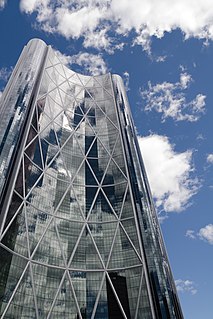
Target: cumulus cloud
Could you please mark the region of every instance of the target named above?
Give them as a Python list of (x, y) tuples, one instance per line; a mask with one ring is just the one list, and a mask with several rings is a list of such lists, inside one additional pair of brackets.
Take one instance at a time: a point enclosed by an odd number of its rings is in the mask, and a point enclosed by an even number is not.
[(7, 81), (12, 71), (12, 67), (4, 67), (0, 68), (0, 80), (4, 82), (8, 82)]
[(207, 162), (213, 164), (213, 154), (208, 154), (207, 157)]
[(174, 211), (179, 212), (183, 210), (187, 207), (192, 196), (198, 191), (199, 185), (198, 179), (192, 177), (193, 168), (192, 161), (192, 151), (188, 150), (182, 153), (177, 153), (174, 148), (174, 145), (171, 144), (168, 138), (169, 137), (153, 134), (146, 137), (138, 137), (140, 147), (150, 183), (151, 190), (158, 209), (162, 209), (166, 212)]
[(6, 0), (0, 0), (0, 10), (2, 10), (5, 6), (7, 2)]
[(196, 237), (195, 231), (193, 230), (187, 230), (186, 233), (186, 237), (190, 238), (191, 239), (195, 239)]
[(198, 234), (199, 238), (203, 240), (208, 242), (209, 244), (213, 245), (213, 224), (209, 224), (199, 230)]
[(96, 55), (94, 54), (90, 54), (86, 52), (80, 52), (79, 54), (75, 55), (74, 54), (71, 58), (70, 64), (76, 64), (82, 67), (84, 71), (88, 72), (88, 74), (93, 75), (98, 75), (107, 73), (107, 67), (105, 62), (100, 54)]
[(79, 52), (79, 54), (70, 56), (71, 55), (66, 55), (57, 50), (55, 50), (56, 53), (62, 63), (70, 67), (72, 67), (73, 66), (73, 70), (75, 71), (75, 67), (73, 65), (77, 65), (81, 68), (79, 72), (82, 72), (83, 74), (87, 74), (95, 76), (95, 75), (106, 74), (108, 71), (107, 66), (101, 55), (102, 54), (90, 54), (86, 52)]
[(200, 239), (204, 241), (209, 243), (209, 244), (213, 245), (213, 224), (209, 224), (207, 225), (199, 230), (200, 231), (196, 232), (193, 230), (187, 230), (186, 234), (186, 238), (187, 237), (191, 239)]
[(179, 280), (175, 280), (176, 287), (178, 292), (183, 292), (181, 293), (187, 292), (193, 295), (195, 295), (197, 292), (197, 290), (193, 281), (187, 280), (177, 279)]
[(177, 121), (187, 121), (192, 122), (197, 121), (200, 117), (205, 111), (205, 100), (206, 96), (202, 94), (197, 94), (195, 98), (188, 102), (186, 99), (186, 90), (189, 86), (192, 81), (191, 75), (186, 72), (182, 72), (180, 75), (180, 80), (174, 83), (166, 82), (161, 83), (154, 85), (150, 82), (148, 82), (148, 90), (140, 90), (141, 96), (146, 103), (144, 109), (146, 112), (154, 110), (162, 115), (162, 120), (163, 122), (169, 117)]
[[(145, 50), (150, 51), (151, 37), (162, 38), (166, 33), (177, 29), (181, 30), (186, 39), (193, 37), (204, 39), (206, 43), (213, 38), (213, 11), (212, 0), (186, 0), (173, 1), (167, 0), (158, 1), (154, 0), (134, 0), (130, 1), (124, 0), (92, 0), (88, 1), (84, 0), (73, 0), (69, 1), (61, 0), (20, 0), (20, 5), (21, 11), (29, 14), (36, 13), (36, 21), (44, 31), (59, 33), (68, 39), (83, 37), (85, 40), (84, 45), (100, 48), (108, 48), (112, 44), (111, 35), (127, 37), (130, 33), (135, 34), (132, 43), (142, 45)], [(97, 41), (93, 41), (92, 36), (93, 35)]]

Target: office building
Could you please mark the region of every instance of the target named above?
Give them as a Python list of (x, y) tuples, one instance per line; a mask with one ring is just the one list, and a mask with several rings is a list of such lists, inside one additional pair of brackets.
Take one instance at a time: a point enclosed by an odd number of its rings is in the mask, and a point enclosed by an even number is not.
[(148, 319), (183, 318), (148, 184), (123, 83), (120, 77), (116, 75), (86, 76), (78, 74), (63, 65), (52, 48), (40, 40), (33, 39), (24, 48), (0, 101), (0, 170), (1, 174), (0, 187), (0, 319), (64, 319)]

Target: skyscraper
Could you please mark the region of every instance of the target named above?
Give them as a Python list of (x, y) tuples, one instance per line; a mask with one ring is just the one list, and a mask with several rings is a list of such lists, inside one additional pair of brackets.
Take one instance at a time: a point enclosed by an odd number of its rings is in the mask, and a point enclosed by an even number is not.
[(0, 107), (1, 120), (0, 125), (0, 170), (1, 174), (0, 187), (0, 313), (2, 319), (40, 318), (99, 319), (179, 319), (183, 318), (152, 200), (122, 80), (118, 75), (86, 76), (75, 73), (63, 65), (53, 50), (42, 41), (33, 39), (29, 42), (23, 51), (2, 96)]

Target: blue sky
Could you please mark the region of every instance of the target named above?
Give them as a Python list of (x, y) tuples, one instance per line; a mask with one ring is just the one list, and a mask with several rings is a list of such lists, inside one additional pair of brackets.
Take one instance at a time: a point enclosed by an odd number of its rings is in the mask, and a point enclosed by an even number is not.
[(58, 50), (60, 56), (73, 70), (86, 74), (100, 74), (108, 71), (119, 74), (123, 77), (127, 90), (128, 96), (152, 190), (161, 222), (164, 237), (184, 313), (186, 319), (213, 319), (212, 291), (213, 283), (212, 271), (213, 267), (212, 251), (213, 247), (213, 205), (211, 200), (213, 193), (213, 149), (212, 144), (213, 92), (212, 88), (213, 78), (213, 11), (212, 0), (183, 0), (175, 1), (163, 0), (159, 1), (153, 0), (89, 0), (70, 1), (62, 0), (33, 0), (9, 1), (0, 0), (0, 39), (1, 43), (0, 58), (0, 95), (24, 45), (33, 37), (40, 38)]

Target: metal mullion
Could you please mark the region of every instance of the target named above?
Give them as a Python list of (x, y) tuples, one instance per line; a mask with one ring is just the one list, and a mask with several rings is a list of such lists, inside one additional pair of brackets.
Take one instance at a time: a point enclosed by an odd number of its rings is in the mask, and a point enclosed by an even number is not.
[(41, 144), (41, 142), (40, 133), (38, 136), (39, 152), (40, 150), (41, 162), (42, 167), (44, 170), (45, 165), (44, 161), (43, 152)]
[(131, 266), (125, 266), (127, 267), (123, 266), (124, 267), (109, 268), (106, 270), (109, 272), (122, 271), (132, 269), (138, 268), (142, 268), (143, 267), (141, 263), (140, 264), (136, 264)]
[(74, 257), (76, 251), (78, 247), (80, 241), (82, 237), (82, 235), (86, 227), (86, 221), (83, 225), (78, 237), (78, 238), (72, 251), (71, 255), (69, 259), (69, 262), (67, 264), (67, 268), (69, 268), (72, 261)]
[(59, 148), (58, 155), (60, 155), (66, 171), (67, 175), (71, 181), (71, 178), (65, 162), (63, 154), (61, 151), (60, 145), (59, 142), (57, 135), (55, 131), (55, 127), (53, 122), (54, 131), (56, 140), (56, 141), (58, 145), (57, 145)]
[[(58, 94), (59, 92), (61, 102), (64, 108), (64, 103), (61, 96), (60, 90), (65, 94), (69, 96), (73, 97), (75, 102), (78, 103), (78, 101), (76, 99), (79, 94), (84, 90), (84, 88), (80, 90), (80, 92), (76, 95), (68, 95), (67, 92), (66, 92), (62, 89), (60, 87), (61, 83), (57, 88), (58, 88)], [(70, 87), (69, 79), (68, 81), (67, 79), (68, 85)], [(83, 114), (84, 114), (80, 106), (79, 104), (79, 108), (81, 109), (82, 113)], [(58, 104), (55, 100), (54, 101)]]
[(52, 66), (56, 73), (56, 76), (58, 74), (63, 78), (67, 80), (66, 76), (62, 75), (57, 69), (56, 66), (60, 66), (59, 65), (61, 66), (62, 64), (60, 60), (59, 62), (53, 65), (52, 63)]
[[(38, 247), (38, 246), (46, 233), (47, 230), (53, 219), (55, 215), (55, 214), (63, 201), (72, 184), (72, 182), (71, 182), (68, 187), (58, 204), (58, 205), (53, 213), (53, 214), (50, 218), (49, 222), (46, 227), (43, 234), (42, 235), (34, 249), (34, 251), (32, 255), (31, 254), (31, 258), (33, 257)], [(80, 166), (79, 167), (79, 168), (74, 176), (74, 179), (81, 167), (83, 162), (82, 162)]]
[[(73, 73), (71, 76), (67, 77), (65, 72), (64, 70), (65, 76), (68, 82), (75, 74), (77, 73), (71, 70)], [(67, 68), (62, 62), (61, 64), (63, 68), (66, 67)], [(70, 70), (69, 67), (68, 69)]]
[(21, 209), (23, 208), (24, 202), (22, 202), (18, 209), (10, 221), (5, 229), (2, 233), (0, 237), (0, 241), (2, 241), (2, 240), (6, 234), (12, 224), (14, 220), (17, 216)]
[(78, 300), (76, 296), (74, 287), (72, 281), (72, 279), (70, 275), (69, 270), (67, 270), (67, 273), (68, 277), (71, 287), (75, 303), (76, 303), (77, 311), (78, 311), (79, 319), (82, 319), (82, 317), (80, 309), (78, 302)]
[[(64, 94), (65, 93), (68, 97), (72, 97), (75, 102), (78, 103), (80, 102), (78, 101), (82, 101), (82, 98), (78, 98), (78, 96), (79, 96), (81, 92), (85, 90), (85, 88), (77, 84), (74, 84), (77, 86), (81, 88), (81, 90), (76, 94), (71, 94), (73, 93), (68, 94), (65, 90), (64, 92), (64, 89), (60, 88), (61, 92), (62, 90)], [(71, 89), (70, 82), (69, 84), (69, 80), (66, 80), (68, 83), (69, 88)], [(61, 85), (60, 83), (59, 88)], [(64, 84), (64, 83), (65, 82), (61, 83)], [(81, 110), (82, 112), (82, 109)]]
[[(74, 137), (77, 144), (82, 153), (81, 155), (84, 157), (85, 157), (85, 154), (80, 144), (79, 143), (77, 138), (76, 137), (76, 132), (77, 134), (76, 130), (74, 130), (75, 134), (74, 132), (73, 137)], [(75, 155), (75, 156), (80, 157), (79, 155)], [(86, 136), (84, 135), (83, 135), (84, 137)]]
[(103, 278), (102, 278), (100, 286), (96, 299), (93, 309), (91, 317), (91, 319), (94, 319), (98, 305), (100, 298), (100, 297), (102, 290), (104, 282), (106, 276), (106, 272), (103, 272)]
[(5, 245), (1, 242), (0, 241), (0, 246), (4, 248), (6, 250), (12, 254), (17, 256), (20, 257), (28, 262), (29, 260), (29, 258), (14, 251)]
[[(49, 118), (50, 122), (44, 127), (43, 128), (42, 130), (39, 130), (37, 135), (26, 145), (25, 145), (24, 149), (26, 150), (34, 141), (37, 138), (52, 124), (54, 123), (55, 119), (64, 112), (63, 108), (52, 120), (50, 117), (47, 113), (43, 111), (44, 114)], [(53, 99), (52, 100), (56, 103)]]
[(29, 238), (28, 225), (28, 221), (26, 209), (26, 202), (24, 199), (24, 205), (23, 207), (25, 220), (26, 234), (27, 243), (28, 257), (30, 260), (30, 249)]
[[(82, 225), (84, 221), (82, 220), (78, 220), (65, 218), (62, 216), (58, 217), (56, 216), (52, 213), (48, 212), (43, 209), (41, 209), (35, 205), (27, 201), (25, 202), (32, 207), (37, 210), (39, 210), (44, 213), (45, 213), (49, 216), (54, 216), (55, 218), (59, 218), (63, 220), (64, 221), (70, 221), (78, 223), (82, 223)], [(2, 237), (5, 235), (5, 231), (4, 234)]]
[(119, 220), (123, 219), (122, 218), (122, 215), (125, 201), (127, 196), (128, 188), (128, 182), (126, 185), (125, 193), (124, 194), (122, 203), (119, 216)]
[(119, 306), (124, 318), (127, 319), (128, 319), (123, 308), (118, 296), (112, 282), (108, 273), (106, 273), (108, 280), (113, 291), (114, 295), (115, 296)]
[(25, 123), (27, 126), (25, 130), (26, 132), (23, 133), (22, 140), (20, 143), (20, 148), (17, 154), (17, 157), (14, 166), (17, 169), (13, 169), (12, 177), (11, 177), (13, 180), (12, 183), (10, 179), (9, 183), (10, 193), (6, 192), (7, 202), (3, 201), (3, 209), (4, 213), (3, 217), (1, 221), (0, 234), (1, 234), (5, 223), (8, 212), (9, 207), (12, 197), (13, 191), (15, 187), (16, 182), (20, 167), (22, 156), (23, 158), (25, 144), (26, 144), (30, 129), (30, 127), (34, 113), (36, 107), (37, 99), (41, 85), (42, 79), (44, 72), (45, 66), (47, 59), (49, 51), (49, 47), (48, 47), (43, 51), (42, 60), (40, 64), (40, 70), (38, 70), (37, 75), (37, 76), (34, 80), (32, 89), (29, 100), (29, 103), (31, 103), (31, 109), (28, 108), (24, 121), (22, 124)]
[(34, 249), (30, 257), (31, 259), (32, 261), (35, 254), (37, 251), (37, 250), (43, 239), (46, 234), (47, 230), (48, 230), (50, 225), (52, 222), (54, 216), (52, 215), (50, 218), (49, 222), (48, 223), (45, 228), (43, 233), (39, 239), (35, 247), (34, 248)]
[[(86, 86), (86, 84), (84, 87), (91, 99), (91, 101), (92, 99), (94, 103), (106, 117), (117, 130), (118, 130), (117, 126), (115, 125), (103, 110), (101, 109), (96, 101), (92, 96), (88, 90)], [(104, 101), (108, 101), (108, 99), (106, 100), (102, 100)], [(89, 80), (87, 83), (89, 83), (90, 79)], [(101, 87), (103, 88), (102, 84)], [(77, 72), (76, 74), (78, 75)]]
[[(151, 311), (153, 319), (157, 319), (156, 318), (155, 310), (152, 298), (152, 294), (151, 289), (149, 277), (147, 266), (145, 258), (145, 254), (143, 249), (143, 245), (137, 218), (137, 214), (135, 206), (134, 199), (132, 191), (132, 186), (130, 182), (130, 177), (126, 154), (124, 142), (124, 138), (122, 130), (122, 126), (120, 122), (119, 113), (117, 103), (115, 99), (115, 92), (113, 97), (115, 109), (115, 111), (117, 118), (118, 124), (120, 127), (119, 132), (121, 141), (121, 145), (123, 152), (123, 156), (128, 180), (127, 181), (129, 185), (129, 188), (132, 205), (134, 215), (137, 234), (139, 245), (141, 251), (141, 255), (144, 262), (143, 264), (144, 266), (144, 270), (146, 282), (147, 291), (148, 293)], [(111, 78), (111, 82), (112, 92), (114, 92), (112, 77)]]
[(65, 197), (70, 188), (71, 188), (73, 181), (76, 177), (79, 171), (83, 165), (84, 163), (84, 161), (82, 161), (76, 172), (71, 180), (67, 189), (62, 197), (55, 210), (54, 211), (54, 212), (58, 212), (57, 211)]
[(33, 161), (31, 159), (26, 153), (27, 152), (24, 152), (23, 156), (24, 154), (23, 161), (25, 156), (30, 162), (32, 164), (38, 169), (42, 172), (43, 171), (41, 167), (40, 167)]
[[(81, 124), (86, 117), (87, 113), (89, 112), (90, 108), (89, 108), (87, 112), (85, 114), (81, 120), (78, 124), (76, 128), (74, 128), (76, 129), (72, 131), (72, 135), (71, 133), (70, 135), (64, 143), (60, 148), (60, 150), (62, 150), (71, 138), (75, 132), (76, 130)], [(49, 166), (51, 162), (51, 165), (53, 161), (54, 161), (57, 154), (56, 154), (50, 162), (48, 166)]]
[(142, 291), (142, 286), (143, 280), (144, 270), (142, 266), (141, 272), (141, 276), (139, 288), (138, 294), (136, 307), (134, 319), (137, 319), (139, 306), (140, 302), (141, 293)]
[(100, 183), (103, 188), (103, 185), (104, 179), (107, 173), (110, 163), (112, 160), (113, 154), (115, 150), (116, 145), (118, 137), (117, 138), (115, 144), (112, 151), (112, 154), (109, 154), (110, 158), (109, 156), (109, 161), (108, 161), (105, 171), (103, 175)]
[(64, 271), (64, 272), (59, 285), (56, 291), (56, 292), (55, 296), (53, 300), (47, 316), (46, 319), (50, 319), (51, 317), (52, 311), (55, 305), (59, 292), (61, 289), (61, 287), (64, 281), (66, 275), (66, 271)]
[[(37, 184), (38, 182), (42, 177), (47, 170), (54, 161), (55, 159), (58, 155), (61, 150), (63, 150), (63, 149), (68, 142), (71, 138), (73, 135), (75, 131), (73, 131), (64, 143), (60, 148), (56, 154), (54, 156), (47, 166), (44, 168), (43, 172), (37, 180), (33, 187), (31, 189), (27, 196), (28, 198), (29, 196), (29, 195)], [(71, 179), (71, 184), (75, 178), (77, 175), (77, 174), (82, 166), (82, 165), (84, 162), (83, 160), (79, 167), (73, 179)], [(89, 112), (90, 109), (88, 109), (87, 113), (85, 115), (79, 123), (77, 127), (80, 126), (80, 125), (88, 112)]]
[[(53, 84), (56, 85), (55, 87), (40, 97), (39, 100), (40, 100), (47, 97), (48, 95), (49, 97), (49, 93), (53, 92), (55, 90), (63, 84), (69, 81), (66, 77), (65, 80), (58, 85), (52, 80), (52, 77), (51, 79), (49, 75), (46, 71), (46, 73), (50, 79)], [(73, 96), (75, 100), (75, 95), (73, 95)], [(62, 90), (65, 94), (67, 92), (65, 92)], [(71, 78), (73, 75), (70, 77)], [(81, 91), (78, 93), (79, 94)]]
[(83, 211), (82, 210), (81, 206), (78, 201), (78, 196), (77, 198), (76, 193), (74, 189), (73, 185), (71, 185), (71, 189), (73, 192), (76, 199), (76, 201), (78, 205), (78, 207), (80, 211), (80, 213), (82, 217), (82, 221), (76, 221), (78, 222), (82, 222), (80, 223), (85, 222), (85, 216)]
[(81, 230), (80, 234), (74, 248), (69, 261), (68, 266), (68, 268), (73, 258), (78, 245), (82, 236), (82, 234), (87, 224), (88, 218), (89, 218), (94, 205), (98, 195), (100, 188), (98, 187), (97, 191), (94, 198), (89, 211), (88, 214), (87, 218), (84, 221), (83, 226)]
[[(56, 85), (56, 86), (53, 90), (49, 91), (41, 97), (41, 98), (47, 94), (48, 94), (54, 90), (55, 90), (55, 88), (59, 86), (53, 79), (46, 70), (48, 70), (50, 67), (46, 68), (45, 69), (46, 73), (49, 78), (54, 85)], [(67, 80), (68, 79), (64, 78), (64, 81), (61, 82), (60, 85), (64, 84)], [(51, 68), (55, 71), (54, 67), (52, 65)]]
[(85, 222), (86, 220), (86, 224), (88, 221), (90, 216), (95, 203), (99, 193), (101, 189), (100, 185), (99, 187), (98, 185), (97, 190), (92, 203), (87, 216)]
[(101, 190), (105, 198), (113, 213), (115, 218), (116, 218), (116, 221), (119, 222), (120, 221), (120, 217), (118, 217), (112, 205), (111, 204), (111, 203), (105, 193), (102, 187)]
[(58, 239), (59, 245), (63, 259), (65, 267), (67, 267), (67, 264), (66, 259), (64, 255), (64, 251), (63, 250), (61, 241), (59, 232), (56, 222), (55, 218), (54, 221), (54, 225), (56, 233)]
[[(68, 79), (72, 78), (72, 77), (75, 73), (75, 72), (71, 70), (64, 65), (59, 58), (61, 66), (63, 70), (65, 77), (67, 80), (68, 82)], [(65, 67), (70, 71), (74, 73), (70, 76), (68, 78), (66, 74), (64, 67), (65, 69)]]
[[(86, 159), (91, 149), (95, 142), (96, 140), (97, 142), (97, 137), (95, 133), (94, 135), (95, 137), (89, 147), (86, 153), (86, 155), (84, 152), (77, 139), (75, 139), (78, 145), (82, 152), (82, 154), (84, 157)], [(85, 117), (85, 121), (86, 123), (86, 119)], [(76, 128), (75, 131), (76, 132), (77, 132)], [(85, 135), (84, 135), (85, 137), (87, 136)]]
[[(88, 161), (86, 157), (85, 158), (85, 164), (86, 162), (88, 166), (90, 170), (90, 171), (92, 174), (98, 186), (100, 185), (99, 181), (98, 181), (96, 176), (95, 173), (94, 173), (92, 168), (91, 167), (91, 166)], [(89, 187), (89, 184), (88, 185)]]
[(53, 219), (53, 218), (55, 215), (55, 214), (63, 201), (65, 197), (72, 185), (72, 181), (74, 180), (78, 173), (84, 162), (83, 160), (79, 167), (74, 176), (67, 189), (62, 197), (53, 213), (53, 214), (50, 218), (49, 222), (46, 227), (43, 234), (42, 235), (35, 248), (34, 247), (34, 251), (32, 255), (31, 256), (32, 258), (35, 253), (38, 247), (38, 246), (43, 238), (44, 234), (45, 235), (48, 228)]
[(10, 306), (14, 296), (16, 293), (23, 278), (25, 274), (30, 262), (28, 261), (18, 281), (14, 290), (13, 291), (13, 292), (7, 304), (3, 313), (2, 314), (1, 319), (3, 319), (7, 311)]
[[(88, 92), (96, 107), (97, 106), (99, 109), (104, 115), (111, 123), (117, 130), (119, 130), (117, 126), (113, 122), (101, 108), (96, 101), (90, 94), (89, 92)], [(105, 101), (109, 101), (107, 100), (104, 100), (101, 102)]]
[[(113, 99), (113, 94), (112, 94), (106, 89), (105, 88), (100, 82), (99, 82), (97, 77), (94, 77), (96, 82), (100, 85), (101, 89), (102, 87), (104, 91), (106, 91)], [(110, 82), (110, 77), (109, 80)]]
[[(25, 200), (29, 199), (28, 198), (36, 187), (37, 187), (37, 185), (39, 182), (42, 177), (43, 179), (44, 173), (45, 172), (44, 170), (36, 181), (35, 184), (34, 184), (26, 195)], [(24, 201), (24, 198), (23, 199)]]
[(115, 161), (113, 157), (113, 154), (115, 150), (117, 142), (118, 142), (119, 134), (118, 134), (114, 145), (113, 148), (112, 154), (110, 154), (110, 153), (105, 147), (100, 138), (97, 136), (97, 139), (102, 146), (111, 158), (111, 159), (116, 166), (125, 178), (127, 181), (127, 177), (124, 173), (120, 168), (119, 166)]
[[(0, 238), (1, 241), (2, 239), (5, 235), (8, 229), (9, 229), (13, 222), (16, 217), (21, 209), (22, 207), (23, 209), (24, 204), (23, 200), (21, 204), (14, 215), (8, 224), (5, 230), (3, 232), (3, 228), (2, 230)], [(24, 176), (25, 178), (24, 169), (24, 159), (22, 156), (22, 160), (20, 166), (21, 167), (22, 165), (22, 172), (23, 188), (23, 195), (25, 195), (25, 180)], [(16, 191), (15, 193), (17, 194)], [(20, 197), (19, 194), (18, 196)], [(15, 189), (14, 190), (15, 192)]]
[(140, 255), (138, 253), (131, 239), (125, 229), (123, 225), (122, 226), (122, 222), (120, 222), (120, 225), (125, 234), (128, 239), (128, 240), (136, 254), (137, 254), (137, 258), (138, 257), (142, 264), (143, 266), (143, 260), (142, 260)]
[[(107, 171), (108, 168), (112, 158), (111, 154), (110, 157), (106, 167), (105, 171), (103, 175), (100, 184), (99, 182), (96, 177), (96, 176), (91, 167), (86, 157), (89, 152), (91, 148), (94, 143), (94, 141), (98, 139), (97, 136), (96, 137), (91, 144), (90, 147), (87, 152), (85, 156), (85, 163), (86, 161), (88, 165), (92, 174), (95, 179), (97, 183), (97, 184), (102, 186), (102, 184), (106, 175)], [(113, 154), (113, 151), (114, 153), (116, 143), (115, 143), (112, 154)]]
[[(59, 86), (57, 87), (59, 96), (61, 101), (61, 105), (59, 106), (62, 106), (64, 111), (65, 111), (64, 106), (64, 105), (61, 95), (60, 90), (62, 89), (59, 89)], [(63, 90), (62, 91), (66, 94)], [(58, 104), (56, 101), (55, 102)]]
[(34, 135), (34, 138), (27, 144), (25, 144), (24, 149), (24, 153), (30, 145), (34, 142), (36, 138), (38, 138), (39, 133), (37, 133), (35, 137)]
[(32, 263), (29, 263), (29, 269), (31, 278), (32, 288), (34, 300), (35, 305), (36, 319), (39, 319), (39, 316), (38, 307), (36, 293), (34, 282), (34, 277), (32, 269)]
[(106, 269), (108, 272), (108, 268), (110, 260), (114, 246), (116, 237), (117, 237), (117, 235), (119, 227), (119, 222), (117, 222), (116, 225), (115, 233), (114, 234), (110, 249), (108, 257), (106, 264)]
[[(86, 85), (90, 82), (91, 78), (93, 78), (93, 76), (87, 76), (88, 80), (89, 81), (85, 82), (85, 84), (83, 83), (78, 73), (75, 72), (75, 74), (81, 83), (85, 90), (87, 90), (87, 89)], [(84, 78), (86, 78), (85, 75)]]
[(86, 224), (86, 229), (87, 229), (89, 233), (91, 238), (96, 250), (96, 252), (98, 255), (103, 267), (103, 269), (105, 269), (105, 265), (101, 255), (95, 241), (93, 237), (90, 229), (88, 224)]
[[(111, 160), (113, 155), (113, 154), (115, 150), (115, 147), (117, 143), (119, 135), (118, 135), (116, 139), (115, 144), (113, 147), (112, 153), (111, 155), (109, 151), (108, 153), (108, 151), (105, 147), (101, 140), (100, 140), (98, 135), (95, 131), (87, 119), (87, 122), (92, 131), (93, 131), (94, 135), (95, 136), (97, 141), (99, 141), (99, 142), (107, 153), (109, 156)], [(91, 148), (92, 147), (90, 147), (85, 156), (87, 156), (87, 155), (89, 152)], [(124, 176), (126, 179), (126, 177), (123, 173), (121, 169), (118, 167), (121, 172)], [(95, 138), (91, 144), (92, 146), (93, 144), (95, 140)], [(119, 166), (116, 164), (115, 162), (116, 166)], [(90, 108), (91, 110), (91, 107)]]
[(124, 177), (126, 180), (127, 182), (128, 178), (124, 173), (116, 162), (112, 156), (112, 160), (113, 162), (121, 173)]

